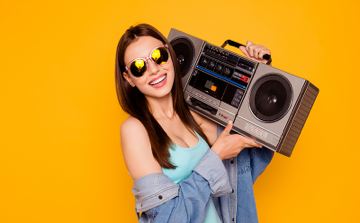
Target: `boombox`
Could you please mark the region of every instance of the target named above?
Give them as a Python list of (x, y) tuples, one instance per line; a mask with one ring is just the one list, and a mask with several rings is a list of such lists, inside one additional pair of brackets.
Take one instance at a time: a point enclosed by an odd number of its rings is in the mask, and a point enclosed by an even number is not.
[(229, 120), (233, 120), (233, 131), (250, 138), (269, 149), (290, 157), (314, 102), (319, 92), (318, 88), (308, 81), (265, 64), (257, 62), (220, 47), (216, 46), (205, 41), (182, 32), (171, 28), (168, 39), (176, 54), (181, 74), (185, 100), (189, 108), (221, 125), (226, 126)]

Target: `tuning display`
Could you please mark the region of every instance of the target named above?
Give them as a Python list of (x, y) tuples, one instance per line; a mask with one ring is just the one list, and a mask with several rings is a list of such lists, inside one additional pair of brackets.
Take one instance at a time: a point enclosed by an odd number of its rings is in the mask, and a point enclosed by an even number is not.
[(245, 90), (231, 84), (221, 79), (208, 74), (201, 70), (195, 70), (191, 79), (189, 85), (221, 101), (230, 105), (235, 108), (238, 108)]

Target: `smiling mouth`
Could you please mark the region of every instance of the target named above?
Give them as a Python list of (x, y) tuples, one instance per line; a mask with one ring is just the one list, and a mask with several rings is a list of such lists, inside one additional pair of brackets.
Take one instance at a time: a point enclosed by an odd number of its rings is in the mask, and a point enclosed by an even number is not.
[(167, 75), (166, 73), (165, 75), (164, 75), (157, 79), (149, 83), (149, 84), (153, 86), (158, 84), (162, 82), (166, 79)]

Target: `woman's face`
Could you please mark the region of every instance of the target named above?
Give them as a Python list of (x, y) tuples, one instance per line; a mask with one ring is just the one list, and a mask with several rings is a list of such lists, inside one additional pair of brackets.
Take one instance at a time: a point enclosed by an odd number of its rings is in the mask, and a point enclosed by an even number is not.
[[(124, 78), (129, 82), (131, 86), (136, 87), (147, 97), (160, 98), (168, 95), (171, 91), (174, 81), (174, 70), (173, 63), (170, 56), (169, 62), (163, 66), (158, 66), (153, 63), (150, 59), (147, 59), (148, 68), (147, 72), (144, 76), (140, 78), (136, 78), (128, 71), (123, 73)], [(153, 49), (159, 46), (165, 46), (161, 41), (150, 36), (143, 36), (138, 38), (128, 46), (125, 52), (124, 57), (124, 62), (126, 66), (134, 59), (139, 58), (147, 58)]]

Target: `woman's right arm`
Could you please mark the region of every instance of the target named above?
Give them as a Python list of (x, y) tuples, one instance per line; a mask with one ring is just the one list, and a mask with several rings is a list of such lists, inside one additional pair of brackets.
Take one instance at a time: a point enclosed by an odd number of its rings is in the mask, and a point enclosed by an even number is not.
[(157, 173), (162, 173), (162, 169), (158, 162), (154, 158), (152, 153), (151, 148), (149, 137), (145, 128), (139, 120), (131, 116), (130, 115), (123, 123), (121, 127), (121, 144), (123, 156), (128, 170), (133, 180), (135, 180), (146, 175)]
[[(175, 219), (181, 222), (187, 222), (190, 218), (192, 222), (203, 222), (207, 212), (210, 196), (221, 196), (231, 192), (231, 188), (226, 170), (218, 154), (213, 150), (209, 149), (194, 169), (189, 179), (181, 182), (180, 185), (175, 184), (166, 176), (162, 173), (162, 169), (153, 156), (148, 135), (142, 123), (133, 117), (129, 117), (122, 125), (121, 130), (121, 142), (124, 159), (131, 176), (134, 180), (133, 192), (136, 199), (136, 212), (146, 212), (141, 217), (143, 220), (147, 218), (154, 218), (156, 222), (167, 222)], [(225, 142), (213, 143), (219, 147)], [(230, 132), (231, 126), (228, 129)]]

